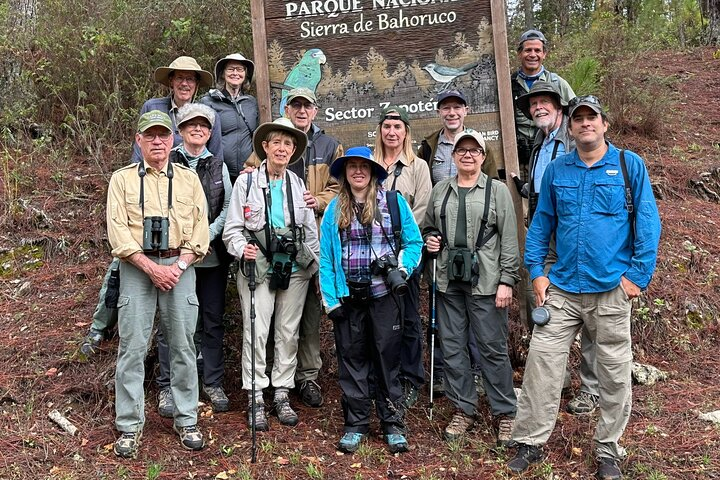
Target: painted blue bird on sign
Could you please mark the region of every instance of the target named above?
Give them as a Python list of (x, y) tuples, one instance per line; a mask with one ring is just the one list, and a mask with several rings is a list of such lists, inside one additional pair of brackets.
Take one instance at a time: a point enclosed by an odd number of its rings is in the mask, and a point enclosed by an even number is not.
[(422, 69), (428, 72), (431, 77), (438, 83), (442, 84), (437, 91), (444, 90), (453, 81), (460, 76), (465, 75), (479, 64), (479, 62), (473, 62), (457, 68), (436, 64), (438, 63), (430, 63), (423, 67)]
[(310, 89), (314, 94), (321, 79), (322, 74), (320, 66), (326, 62), (326, 55), (319, 49), (315, 48), (307, 51), (300, 60), (293, 68), (287, 76), (282, 86), (283, 90), (280, 106), (280, 115), (284, 113), (286, 98), (290, 89), (302, 87)]

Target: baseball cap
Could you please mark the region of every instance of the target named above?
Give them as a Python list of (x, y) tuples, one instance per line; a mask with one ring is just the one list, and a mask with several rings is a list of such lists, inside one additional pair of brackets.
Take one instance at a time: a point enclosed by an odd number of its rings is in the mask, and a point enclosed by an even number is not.
[(523, 48), (523, 43), (528, 40), (539, 40), (545, 45), (547, 41), (543, 33), (538, 30), (532, 29), (524, 32), (520, 37), (518, 44), (518, 52)]
[(188, 103), (179, 108), (178, 110), (176, 118), (178, 128), (183, 124), (188, 121), (198, 117), (206, 119), (210, 125), (211, 129), (214, 127), (215, 123), (216, 115), (214, 110), (206, 105), (198, 103)]
[(467, 129), (456, 136), (453, 145), (453, 152), (456, 147), (463, 139), (468, 138), (473, 138), (485, 152), (487, 151), (485, 141), (481, 133), (471, 129)]
[(596, 113), (601, 115), (605, 115), (603, 108), (599, 100), (596, 96), (592, 95), (583, 96), (575, 97), (568, 102), (568, 116), (572, 117), (573, 113), (580, 107), (585, 106), (590, 108)]
[(395, 105), (391, 105), (386, 107), (382, 110), (380, 115), (379, 124), (382, 124), (384, 120), (388, 119), (395, 120), (401, 120), (405, 125), (409, 126), (409, 118), (406, 110)]
[(137, 131), (141, 133), (154, 126), (160, 126), (165, 128), (171, 132), (173, 131), (171, 119), (167, 114), (159, 110), (152, 110), (141, 115), (138, 121)]
[(454, 98), (458, 99), (462, 103), (467, 106), (467, 100), (463, 93), (455, 89), (445, 90), (439, 93), (437, 97), (437, 103), (438, 107), (444, 101), (450, 98)]
[(289, 91), (287, 98), (287, 104), (288, 104), (297, 98), (304, 98), (310, 101), (314, 104), (316, 104), (317, 100), (316, 96), (313, 91), (307, 88), (303, 87), (298, 87), (300, 88), (295, 88)]

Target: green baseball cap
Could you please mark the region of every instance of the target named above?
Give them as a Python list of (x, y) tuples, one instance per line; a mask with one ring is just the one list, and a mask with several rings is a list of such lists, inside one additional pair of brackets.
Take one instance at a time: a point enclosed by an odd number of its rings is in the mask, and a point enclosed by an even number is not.
[(170, 117), (165, 113), (159, 110), (152, 110), (141, 115), (138, 121), (138, 132), (141, 133), (154, 126), (160, 126), (165, 128), (172, 133), (173, 129)]
[(380, 115), (379, 124), (381, 124), (387, 119), (396, 120), (400, 120), (407, 126), (409, 126), (409, 118), (406, 110), (402, 108), (395, 105), (390, 105), (383, 109)]

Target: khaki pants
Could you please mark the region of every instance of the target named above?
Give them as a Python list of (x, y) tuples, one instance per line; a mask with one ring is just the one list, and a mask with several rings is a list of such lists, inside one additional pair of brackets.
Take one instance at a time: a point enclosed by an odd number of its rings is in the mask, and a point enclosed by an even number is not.
[[(255, 390), (261, 390), (268, 387), (271, 380), (274, 387), (293, 388), (297, 359), (299, 327), (311, 275), (303, 268), (291, 274), (288, 290), (269, 290), (269, 277), (262, 282), (256, 284), (255, 297)], [(242, 275), (238, 275), (237, 285), (242, 306), (243, 320), (243, 339), (242, 362), (243, 389), (252, 390), (251, 329), (250, 306), (250, 294), (247, 278)], [(266, 346), (274, 314), (274, 358), (271, 379), (266, 375)]]
[(563, 379), (570, 347), (578, 331), (584, 327), (596, 348), (596, 370), (599, 386), (599, 418), (594, 437), (594, 449), (597, 457), (625, 458), (625, 450), (617, 444), (629, 420), (631, 408), (631, 366), (632, 360), (630, 326), (631, 303), (621, 286), (607, 292), (591, 294), (571, 294), (551, 285), (545, 305), (550, 311), (551, 319), (548, 325), (534, 329), (524, 375), (522, 390), (518, 403), (518, 411), (512, 437), (516, 442), (533, 445), (542, 445), (546, 443), (554, 428), (559, 408)]

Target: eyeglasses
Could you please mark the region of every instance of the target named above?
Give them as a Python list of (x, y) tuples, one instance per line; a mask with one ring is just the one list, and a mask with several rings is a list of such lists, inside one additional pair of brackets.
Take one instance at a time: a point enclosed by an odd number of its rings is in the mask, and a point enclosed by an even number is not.
[(577, 96), (572, 99), (568, 102), (568, 106), (571, 107), (575, 106), (581, 103), (589, 103), (594, 105), (601, 106), (600, 100), (596, 96), (592, 95), (588, 95), (584, 96)]
[(154, 139), (159, 137), (163, 141), (167, 140), (172, 137), (172, 133), (168, 131), (164, 131), (160, 133), (155, 133), (145, 132), (141, 133), (143, 140), (150, 142), (156, 140)]
[(294, 101), (289, 104), (293, 109), (299, 110), (303, 108), (307, 110), (311, 110), (311, 109), (315, 108), (315, 104), (314, 104), (310, 102), (305, 103), (298, 101)]
[(246, 71), (246, 68), (243, 66), (230, 66), (225, 68), (226, 72), (238, 72), (242, 73)]
[(472, 157), (476, 157), (482, 154), (484, 154), (484, 150), (481, 148), (476, 148), (468, 149), (460, 147), (455, 149), (455, 153), (457, 153), (460, 157), (465, 156), (468, 152)]
[(179, 83), (184, 83), (182, 82), (191, 83), (197, 83), (197, 77), (193, 75), (186, 75), (188, 76), (183, 75), (183, 76), (182, 76), (177, 75), (173, 76), (173, 80), (175, 80)]
[(182, 125), (191, 129), (201, 128), (202, 129), (208, 130), (210, 129), (210, 125), (205, 122), (199, 121), (190, 121), (185, 123)]

